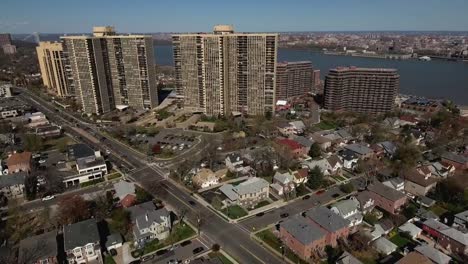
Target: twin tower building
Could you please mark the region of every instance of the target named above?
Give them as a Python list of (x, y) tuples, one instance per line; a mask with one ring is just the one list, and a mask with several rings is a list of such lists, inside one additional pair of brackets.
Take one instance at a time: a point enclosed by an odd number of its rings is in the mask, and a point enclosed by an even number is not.
[[(276, 80), (277, 76), (277, 62), (278, 34), (235, 33), (232, 26), (221, 25), (215, 27), (213, 33), (179, 34), (173, 36), (173, 46), (177, 96), (184, 108), (197, 112), (202, 112), (211, 116), (224, 115), (235, 112), (239, 112), (251, 115), (262, 115), (268, 112), (273, 112), (276, 101), (288, 95), (279, 91)], [(83, 112), (91, 114), (102, 114), (110, 111), (121, 105), (128, 106), (137, 109), (150, 109), (158, 105), (157, 87), (152, 37), (145, 35), (117, 35), (112, 27), (95, 27), (93, 36), (61, 36), (61, 42), (41, 42), (37, 50), (44, 85), (60, 97), (74, 96), (81, 105)], [(310, 62), (306, 62), (298, 68), (296, 63), (291, 65), (304, 72), (296, 77), (290, 77), (306, 82), (301, 86), (304, 91), (297, 91), (297, 95), (312, 91), (312, 66)], [(282, 64), (283, 80), (284, 85), (288, 84), (287, 64)]]

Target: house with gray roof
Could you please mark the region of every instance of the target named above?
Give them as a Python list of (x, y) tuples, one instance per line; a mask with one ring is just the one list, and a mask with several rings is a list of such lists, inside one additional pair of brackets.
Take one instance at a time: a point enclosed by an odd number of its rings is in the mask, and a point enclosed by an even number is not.
[(456, 169), (457, 170), (463, 170), (468, 168), (468, 157), (464, 156), (463, 155), (450, 152), (444, 152), (441, 156), (442, 161), (449, 164), (453, 165)]
[(27, 173), (25, 172), (20, 171), (15, 173), (4, 175), (0, 175), (0, 192), (1, 192), (8, 198), (16, 198), (23, 197), (25, 185), (24, 185), (26, 177), (27, 177)]
[(403, 193), (385, 185), (382, 183), (377, 181), (367, 186), (369, 193), (374, 200), (375, 201), (375, 205), (388, 212), (393, 214), (397, 214), (406, 203), (407, 201), (407, 196)]
[(294, 190), (295, 188), (294, 180), (294, 176), (289, 172), (281, 173), (278, 171), (274, 174), (273, 180), (273, 184), (270, 185), (275, 192), (279, 195), (282, 195), (290, 192)]
[(96, 220), (94, 219), (88, 219), (80, 222), (64, 226), (63, 229), (64, 249), (69, 263), (73, 262), (80, 263), (84, 261), (89, 262), (95, 261), (102, 262), (101, 252), (100, 245), (100, 238)]
[(317, 207), (306, 211), (305, 214), (308, 219), (315, 224), (324, 230), (327, 231), (326, 242), (333, 247), (337, 245), (337, 240), (341, 238), (345, 238), (349, 235), (349, 231), (350, 221), (333, 212), (333, 211), (325, 207)]
[(332, 211), (338, 215), (349, 221), (349, 226), (352, 227), (361, 224), (363, 220), (363, 215), (360, 213), (359, 208), (360, 204), (358, 203), (360, 202), (355, 199), (350, 199), (346, 200), (343, 200), (336, 203), (331, 207), (331, 211)]
[(269, 183), (265, 180), (261, 178), (253, 177), (248, 179), (248, 180), (237, 185), (228, 184), (222, 185), (218, 190), (227, 198), (222, 202), (226, 205), (236, 204), (245, 207), (253, 207), (261, 201), (268, 199), (269, 193)]
[(293, 136), (293, 140), (295, 141), (306, 148), (307, 150), (308, 151), (309, 151), (314, 142), (311, 140), (303, 136)]
[(422, 229), (437, 239), (439, 245), (446, 249), (450, 250), (452, 252), (463, 255), (468, 255), (468, 234), (462, 232), (454, 228), (448, 226), (436, 220), (433, 219), (429, 219), (423, 222)]
[(397, 148), (396, 144), (390, 141), (384, 141), (376, 144), (383, 148), (385, 153), (387, 157), (391, 158), (395, 155)]
[(398, 249), (398, 246), (393, 243), (386, 238), (384, 237), (380, 237), (373, 242), (373, 247), (379, 252), (385, 255), (390, 255), (390, 254)]
[(337, 259), (336, 264), (363, 264), (362, 262), (355, 257), (350, 253), (346, 251)]
[(57, 231), (52, 231), (38, 235), (29, 237), (20, 241), (19, 248), (18, 263), (57, 263), (58, 252), (57, 235)]
[(468, 228), (468, 210), (464, 211), (455, 215), (454, 218), (454, 223), (459, 226), (461, 226), (465, 228)]
[(435, 248), (431, 246), (426, 245), (417, 246), (414, 250), (419, 253), (428, 258), (434, 263), (439, 264), (446, 264), (450, 263), (451, 259), (449, 256), (443, 253)]
[(372, 157), (373, 153), (374, 153), (372, 149), (361, 143), (354, 143), (356, 144), (352, 144), (344, 146), (344, 148), (352, 152), (358, 156), (360, 158), (368, 158)]
[(412, 223), (411, 222), (407, 222), (405, 223), (399, 227), (398, 226), (398, 231), (401, 232), (405, 232), (409, 234), (414, 240), (416, 238), (421, 234), (422, 230), (423, 229), (421, 229)]
[(146, 243), (152, 240), (156, 239), (161, 240), (166, 239), (169, 235), (171, 224), (170, 216), (170, 212), (164, 208), (156, 210), (147, 211), (143, 214), (135, 217), (135, 221), (133, 227), (133, 233), (135, 240), (135, 246), (139, 248), (143, 247)]

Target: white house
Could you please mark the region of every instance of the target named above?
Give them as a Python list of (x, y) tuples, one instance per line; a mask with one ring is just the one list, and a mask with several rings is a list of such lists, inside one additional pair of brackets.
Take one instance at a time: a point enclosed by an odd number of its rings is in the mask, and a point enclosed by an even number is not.
[(411, 222), (407, 222), (405, 223), (399, 227), (398, 228), (399, 231), (402, 232), (407, 232), (412, 238), (413, 239), (417, 238), (422, 232), (422, 229), (421, 229), (412, 223)]
[(311, 170), (316, 167), (320, 168), (321, 172), (325, 175), (330, 175), (332, 170), (332, 168), (329, 162), (326, 158), (322, 158), (324, 159), (316, 160), (309, 160), (302, 163), (302, 167), (306, 167)]
[(243, 167), (243, 163), (244, 163), (240, 155), (236, 153), (233, 153), (226, 156), (225, 161), (226, 167), (232, 172), (238, 172), (242, 171)]
[(102, 263), (101, 254), (99, 233), (96, 220), (94, 219), (89, 219), (84, 221), (64, 226), (63, 231), (64, 247), (67, 257), (68, 263)]
[(135, 216), (135, 222), (133, 228), (133, 232), (135, 239), (135, 245), (138, 247), (142, 247), (148, 242), (155, 239), (161, 240), (166, 239), (169, 235), (171, 225), (170, 216), (170, 212), (164, 208), (157, 210), (150, 210), (146, 211), (142, 214)]
[(360, 212), (358, 208), (360, 207), (359, 203), (360, 202), (355, 199), (350, 199), (346, 200), (343, 200), (334, 204), (331, 209), (333, 212), (350, 221), (350, 225), (348, 226), (352, 227), (361, 224), (363, 220), (363, 216)]
[(289, 172), (283, 173), (281, 173), (277, 171), (274, 176), (273, 181), (274, 183), (270, 185), (278, 194), (278, 195), (282, 195), (286, 193), (288, 193), (294, 190), (295, 188), (294, 180), (294, 176), (290, 173)]

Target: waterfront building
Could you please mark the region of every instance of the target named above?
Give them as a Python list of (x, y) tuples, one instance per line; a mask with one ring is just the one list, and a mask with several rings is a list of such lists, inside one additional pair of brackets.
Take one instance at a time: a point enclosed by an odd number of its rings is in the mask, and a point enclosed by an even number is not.
[(121, 105), (128, 106), (138, 109), (149, 109), (157, 106), (158, 102), (155, 74), (154, 55), (152, 37), (148, 35), (117, 35), (112, 27), (93, 27), (93, 36), (68, 36), (62, 37), (67, 58), (69, 62), (77, 99), (81, 103), (83, 111), (90, 114), (102, 114), (110, 111)]
[(0, 36), (0, 48), (4, 46), (5, 45), (11, 45), (12, 43), (11, 35), (8, 33), (1, 33)]
[(64, 55), (62, 43), (58, 42), (40, 42), (38, 47), (36, 47), (37, 54), (42, 78), (44, 86), (48, 88), (48, 91), (60, 97), (64, 97), (73, 95), (73, 92), (70, 87), (67, 77), (66, 64), (66, 60)]
[(394, 105), (395, 99), (399, 89), (399, 76), (396, 69), (365, 68), (349, 67), (339, 67), (335, 69), (331, 69), (325, 80), (324, 94), (325, 96), (325, 108), (334, 111), (345, 111), (363, 113), (370, 113), (375, 114), (388, 112), (392, 110)]
[(231, 25), (219, 25), (214, 27), (214, 33), (173, 34), (174, 60), (176, 75), (176, 92), (184, 108), (193, 111), (201, 112), (210, 116), (224, 115), (234, 112), (240, 112), (250, 115), (263, 115), (268, 112), (273, 112), (275, 103), (275, 82), (278, 40), (278, 34), (266, 33), (236, 33)]
[(281, 100), (285, 100), (292, 97), (298, 96), (302, 96), (312, 91), (313, 85), (313, 70), (312, 65), (310, 61), (299, 61), (297, 62), (282, 62), (277, 64), (276, 73), (276, 101)]

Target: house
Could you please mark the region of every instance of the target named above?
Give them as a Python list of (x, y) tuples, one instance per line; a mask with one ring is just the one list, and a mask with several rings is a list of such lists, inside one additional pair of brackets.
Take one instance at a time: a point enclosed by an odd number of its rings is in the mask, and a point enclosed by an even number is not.
[(224, 177), (227, 173), (227, 169), (223, 169), (216, 172), (216, 173), (211, 170), (206, 168), (201, 168), (198, 172), (192, 179), (193, 185), (199, 188), (206, 188), (210, 186), (218, 184), (220, 179)]
[(327, 232), (300, 215), (293, 215), (280, 224), (280, 238), (284, 244), (302, 259), (307, 260), (313, 255), (323, 252), (324, 249), (327, 244), (325, 239)]
[(384, 152), (387, 157), (391, 158), (395, 155), (397, 148), (396, 144), (390, 141), (384, 141), (376, 144), (383, 148)]
[(343, 167), (342, 161), (340, 159), (337, 155), (333, 155), (329, 157), (328, 156), (327, 160), (330, 166), (330, 173), (333, 174), (338, 173)]
[(431, 246), (425, 245), (420, 245), (422, 246), (417, 246), (414, 250), (432, 261), (432, 263), (441, 264), (446, 264), (450, 263), (451, 259), (449, 256), (443, 253), (435, 248)]
[(23, 172), (18, 172), (16, 173), (0, 176), (0, 192), (4, 194), (6, 197), (10, 199), (23, 197), (24, 193), (25, 184), (25, 180), (27, 176), (27, 173)]
[(161, 240), (166, 239), (169, 235), (171, 225), (170, 212), (164, 208), (159, 209), (147, 211), (143, 214), (135, 216), (135, 221), (133, 227), (133, 233), (135, 240), (135, 246), (139, 248), (143, 247), (146, 243), (152, 240), (156, 239)]
[(355, 257), (351, 254), (349, 252), (345, 251), (336, 261), (336, 264), (364, 264), (360, 261)]
[(308, 153), (311, 147), (314, 143), (314, 142), (307, 138), (303, 136), (293, 136), (292, 139), (301, 145), (306, 149), (307, 153)]
[(307, 182), (308, 180), (308, 170), (307, 168), (304, 168), (300, 169), (296, 170), (298, 171), (293, 172), (294, 178), (293, 180), (296, 185), (302, 184)]
[(395, 190), (379, 182), (371, 183), (367, 188), (375, 202), (375, 205), (392, 214), (398, 214), (401, 209), (406, 203), (407, 199), (406, 195), (401, 192)]
[(417, 203), (427, 208), (432, 207), (434, 204), (435, 206), (436, 201), (432, 199), (425, 196), (419, 196), (417, 200)]
[(304, 133), (306, 127), (302, 120), (298, 120), (296, 121), (289, 122), (289, 123), (291, 127), (294, 132), (295, 135)]
[(335, 135), (336, 134), (342, 138), (343, 142), (347, 143), (349, 141), (353, 139), (353, 137), (346, 129), (342, 128), (343, 129), (339, 129), (335, 131)]
[(58, 264), (58, 256), (57, 231), (51, 231), (43, 234), (29, 237), (20, 241), (19, 248), (18, 263), (37, 264)]
[(436, 220), (432, 219), (428, 219), (422, 223), (422, 229), (437, 239), (437, 243), (444, 248), (452, 252), (459, 254), (466, 255), (468, 252), (467, 245), (468, 247), (468, 234), (463, 233), (456, 229), (450, 227)]
[(302, 134), (304, 132), (305, 128), (305, 126), (303, 122), (299, 120), (300, 121), (294, 121), (287, 123), (286, 122), (278, 125), (277, 127), (279, 132), (284, 136), (289, 136)]
[(345, 149), (350, 151), (352, 152), (360, 158), (363, 159), (371, 158), (372, 157), (374, 153), (373, 150), (363, 144), (359, 143), (354, 143), (356, 144), (352, 144), (344, 146)]
[(225, 205), (235, 204), (246, 207), (253, 207), (262, 201), (268, 198), (269, 194), (269, 183), (265, 180), (261, 178), (256, 177), (252, 177), (246, 181), (241, 183), (236, 186), (229, 184), (222, 185), (218, 190), (226, 196), (226, 198), (224, 201)]
[(424, 139), (425, 137), (425, 133), (417, 129), (411, 129), (409, 132), (409, 136), (411, 136), (413, 140), (413, 141), (416, 145), (420, 145)]
[(405, 182), (402, 178), (398, 177), (394, 177), (390, 179), (383, 182), (382, 183), (387, 186), (391, 188), (400, 192), (403, 192), (405, 187)]
[(394, 129), (396, 129), (400, 127), (400, 120), (396, 117), (387, 117), (383, 122), (383, 126), (387, 128)]
[(274, 176), (273, 179), (273, 184), (269, 185), (278, 193), (276, 194), (281, 195), (289, 193), (295, 189), (294, 178), (294, 177), (290, 172), (282, 173), (281, 173), (277, 171)]
[(124, 242), (121, 234), (117, 233), (114, 233), (107, 236), (105, 244), (106, 250), (109, 251), (112, 249), (116, 249), (122, 247), (123, 243)]
[(332, 146), (332, 140), (323, 136), (319, 133), (315, 133), (311, 135), (311, 140), (318, 144), (321, 150), (326, 150)]
[(69, 263), (87, 263), (94, 261), (98, 263), (102, 263), (101, 251), (100, 244), (100, 238), (98, 230), (97, 223), (95, 219), (88, 219), (80, 222), (64, 226), (63, 229), (64, 249)]
[(369, 191), (366, 190), (366, 191), (359, 192), (356, 196), (351, 198), (351, 199), (355, 199), (359, 202), (359, 206), (358, 208), (361, 213), (362, 211), (362, 214), (366, 214), (370, 212), (374, 209), (375, 205), (375, 201)]
[(395, 263), (398, 264), (416, 264), (414, 263), (421, 264), (433, 264), (433, 263), (430, 259), (419, 253), (414, 251), (412, 251), (402, 258)]
[(433, 176), (437, 177), (446, 178), (450, 176), (455, 172), (455, 168), (453, 165), (443, 162), (435, 162), (428, 166), (428, 167), (431, 172)]
[(323, 230), (327, 232), (325, 239), (327, 245), (334, 247), (337, 245), (337, 240), (347, 238), (349, 234), (350, 221), (343, 218), (335, 213), (329, 209), (325, 207), (318, 207), (307, 210), (305, 213), (307, 219), (311, 220), (311, 222), (319, 227)]
[(420, 121), (416, 118), (412, 116), (406, 115), (404, 115), (399, 118), (400, 122), (400, 126), (404, 126), (407, 125), (412, 126), (416, 126), (419, 122)]
[(390, 233), (394, 228), (394, 224), (393, 223), (390, 219), (386, 218), (383, 218), (377, 222), (376, 226), (380, 226), (383, 231), (384, 234), (386, 235)]
[(115, 193), (115, 197), (118, 197), (121, 205), (125, 208), (127, 208), (135, 204), (136, 202), (135, 184), (133, 183), (121, 180), (113, 185), (114, 187)]
[(6, 161), (9, 172), (9, 173), (20, 172), (20, 171), (25, 172), (31, 172), (32, 166), (32, 153), (30, 152), (23, 152), (21, 153), (14, 153), (8, 157)]
[(285, 138), (281, 139), (276, 139), (276, 141), (277, 145), (284, 148), (295, 158), (298, 158), (307, 155), (307, 149), (303, 146), (297, 142), (293, 140)]
[(444, 152), (441, 156), (442, 161), (455, 167), (456, 170), (464, 170), (468, 168), (468, 157), (463, 156), (459, 154), (457, 154), (450, 152)]
[(435, 188), (435, 187), (437, 183), (437, 179), (433, 177), (424, 175), (415, 169), (404, 172), (403, 176), (405, 180), (405, 191), (414, 195), (419, 196), (425, 196), (431, 189)]
[(400, 232), (404, 232), (408, 233), (411, 237), (413, 239), (417, 238), (421, 233), (422, 231), (422, 229), (421, 229), (412, 223), (411, 222), (407, 222), (405, 223), (399, 227), (398, 226), (398, 231)]
[(354, 152), (344, 149), (346, 150), (341, 151), (339, 155), (340, 155), (343, 161), (343, 167), (347, 169), (354, 169), (356, 166), (359, 160), (359, 158)]
[(308, 160), (303, 162), (302, 165), (303, 168), (307, 168), (310, 170), (315, 169), (313, 168), (318, 167), (324, 175), (329, 175), (332, 173), (332, 169), (328, 159), (324, 158), (323, 159), (315, 160)]
[(227, 168), (232, 172), (240, 172), (242, 169), (244, 162), (241, 156), (237, 153), (232, 153), (228, 155), (227, 155), (225, 159), (225, 163)]
[(398, 246), (393, 243), (386, 238), (384, 237), (380, 237), (373, 242), (373, 247), (380, 253), (384, 255), (389, 255), (398, 249)]
[(467, 228), (468, 228), (468, 210), (464, 211), (455, 215), (454, 218), (454, 224)]
[(28, 120), (28, 124), (26, 126), (30, 128), (35, 128), (41, 126), (49, 125), (49, 122), (46, 117), (42, 112), (36, 112), (32, 113), (29, 113), (25, 114), (25, 118)]
[(331, 207), (331, 211), (339, 215), (350, 222), (349, 226), (351, 227), (356, 226), (362, 223), (363, 219), (363, 215), (359, 212), (359, 202), (355, 199), (350, 199), (346, 200), (343, 200), (336, 203)]

